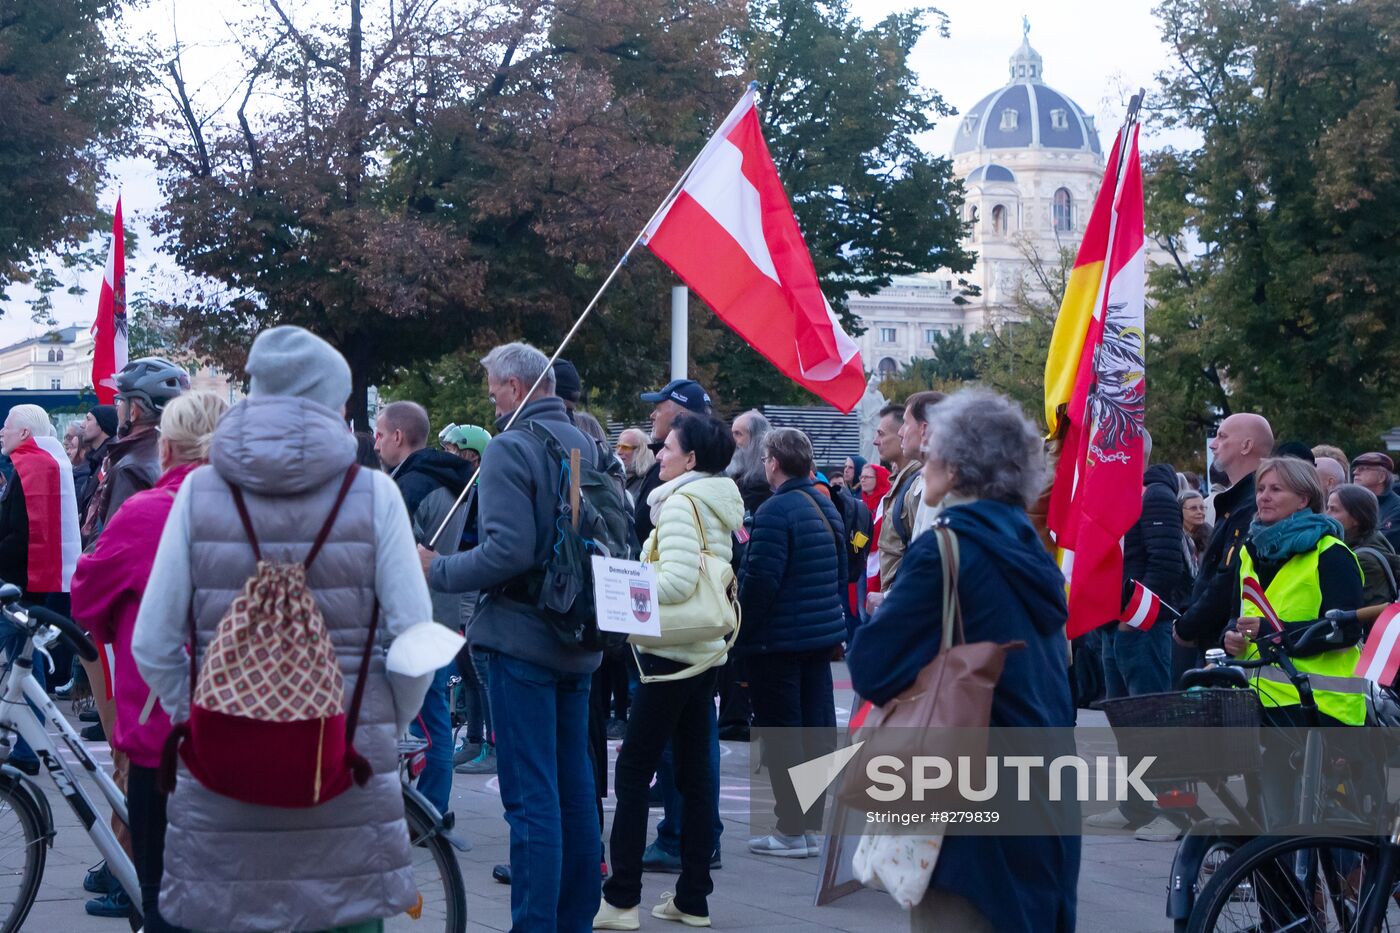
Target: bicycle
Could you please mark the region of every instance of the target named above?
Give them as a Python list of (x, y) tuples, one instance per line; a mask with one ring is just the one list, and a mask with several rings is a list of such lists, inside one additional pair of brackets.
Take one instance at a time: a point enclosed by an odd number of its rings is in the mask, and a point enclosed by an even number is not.
[[(95, 646), (73, 621), (41, 607), (19, 607), (20, 589), (12, 584), (0, 585), (0, 618), (17, 627), (25, 636), (23, 646), (11, 660), (0, 687), (0, 777), (0, 885), (0, 933), (20, 930), (37, 896), (49, 848), (53, 846), (56, 833), (52, 811), (44, 794), (22, 772), (7, 764), (17, 734), (26, 741), (107, 862), (108, 868), (131, 900), (130, 929), (141, 929), (141, 895), (136, 871), (108, 824), (99, 818), (91, 799), (61, 758), (45, 723), (50, 722), (89, 780), (95, 783), (115, 814), (125, 823), (127, 816), (125, 796), (86, 751), (83, 740), (62, 715), (33, 675), (33, 657), (38, 640), (40, 647), (58, 637), (67, 642), (83, 660), (91, 662), (99, 658)], [(19, 840), (18, 867), (13, 867), (7, 843)], [(11, 880), (18, 881), (13, 897), (6, 892)], [(18, 826), (6, 826), (11, 818)]]
[[(100, 819), (91, 799), (58, 754), (45, 722), (50, 723), (90, 780), (96, 783), (113, 811), (124, 823), (127, 818), (126, 799), (88, 753), (84, 743), (33, 676), (33, 654), (57, 636), (67, 641), (84, 660), (97, 660), (97, 649), (73, 621), (41, 607), (19, 607), (20, 589), (7, 583), (0, 586), (0, 617), (17, 627), (26, 638), (0, 684), (0, 828), (0, 933), (21, 930), (40, 889), (48, 850), (53, 847), (57, 830), (47, 796), (23, 773), (7, 763), (17, 733), (31, 748), (94, 842), (134, 906), (129, 919), (131, 930), (141, 929), (141, 896), (135, 869), (106, 822)], [(453, 835), (454, 816), (440, 814), (414, 787), (413, 757), (421, 748), (400, 747), (400, 776), (403, 783), (404, 808), (413, 858), (413, 874), (421, 898), (412, 910), (385, 920), (386, 931), (465, 933), (467, 922), (465, 887), (455, 853), (469, 848)]]
[(424, 752), (429, 743), (424, 739), (411, 735), (399, 739), (399, 771), (403, 784), (405, 815), (412, 851), (415, 883), (420, 895), (419, 903), (413, 910), (385, 921), (386, 933), (412, 930), (417, 932), (440, 928), (446, 933), (465, 933), (467, 922), (465, 887), (455, 851), (467, 852), (470, 847), (454, 835), (455, 813), (441, 814), (417, 789), (414, 783), (426, 763)]
[[(1294, 629), (1288, 636), (1260, 640), (1260, 659), (1234, 660), (1184, 672), (1178, 683), (1181, 692), (1111, 700), (1100, 703), (1116, 730), (1125, 726), (1196, 727), (1259, 730), (1260, 708), (1245, 671), (1277, 663), (1299, 691), (1300, 705), (1308, 723), (1315, 725), (1318, 712), (1308, 675), (1297, 671), (1289, 656), (1303, 656), (1340, 646), (1341, 624), (1357, 621), (1353, 618), (1323, 619), (1306, 629)], [(1236, 731), (1229, 743), (1206, 754), (1163, 755), (1164, 760), (1191, 760), (1200, 770), (1168, 776), (1208, 787), (1229, 813), (1229, 819), (1209, 817), (1198, 805), (1185, 810), (1193, 818), (1178, 844), (1168, 881), (1166, 913), (1177, 933), (1187, 932), (1203, 890), (1239, 849), (1263, 832), (1263, 820), (1254, 807), (1260, 796), (1256, 780), (1262, 751), (1256, 742), (1240, 741)], [(1303, 800), (1313, 809), (1299, 813), (1299, 821), (1317, 821), (1323, 804), (1351, 818), (1361, 801), (1343, 763), (1323, 761), (1322, 735), (1310, 728), (1303, 746)], [(1162, 734), (1143, 729), (1134, 738), (1142, 741), (1152, 735), (1153, 747), (1139, 750), (1143, 755), (1161, 751)], [(1249, 802), (1243, 802), (1229, 789), (1228, 780), (1242, 774)], [(1183, 731), (1173, 739), (1187, 744), (1196, 743), (1198, 733)]]
[[(1219, 930), (1376, 930), (1400, 925), (1400, 901), (1388, 916), (1400, 870), (1393, 848), (1400, 842), (1400, 821), (1395, 822), (1388, 842), (1367, 831), (1373, 826), (1355, 812), (1344, 812), (1340, 820), (1324, 810), (1324, 804), (1336, 801), (1320, 791), (1331, 786), (1331, 777), (1322, 766), (1323, 742), (1319, 729), (1309, 728), (1304, 748), (1297, 826), (1275, 828), (1274, 833), (1243, 842), (1201, 890), (1187, 930), (1193, 933)], [(1306, 628), (1259, 639), (1260, 659), (1232, 662), (1232, 667), (1245, 668), (1278, 664), (1311, 707), (1310, 725), (1317, 723), (1309, 676), (1296, 670), (1289, 657), (1354, 643), (1343, 628), (1363, 621), (1365, 609), (1360, 617), (1357, 612), (1334, 611)]]

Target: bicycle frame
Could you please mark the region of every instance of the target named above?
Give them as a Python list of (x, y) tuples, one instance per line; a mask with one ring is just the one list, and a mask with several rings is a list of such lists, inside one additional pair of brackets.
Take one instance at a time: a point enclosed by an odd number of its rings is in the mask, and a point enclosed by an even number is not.
[[(27, 742), (106, 860), (109, 868), (138, 910), (142, 900), (135, 868), (109, 826), (99, 818), (91, 800), (60, 757), (44, 722), (52, 723), (62, 740), (92, 781), (96, 783), (116, 815), (125, 823), (128, 819), (125, 797), (112, 780), (87, 753), (82, 739), (57, 709), (33, 674), (33, 636), (27, 638), (21, 654), (12, 661), (0, 691), (0, 764), (7, 760), (13, 748), (13, 736), (17, 733)], [(37, 715), (28, 703), (33, 703), (42, 712)]]

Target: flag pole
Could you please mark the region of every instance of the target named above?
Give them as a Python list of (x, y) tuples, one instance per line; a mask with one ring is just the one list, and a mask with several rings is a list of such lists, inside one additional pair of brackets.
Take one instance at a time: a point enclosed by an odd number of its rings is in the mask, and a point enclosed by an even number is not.
[[(669, 208), (700, 161), (715, 145), (720, 135), (716, 132), (695, 157), (675, 183), (665, 198), (638, 232), (592, 298), (549, 358), (548, 363), (525, 394), (524, 399), (507, 421), (501, 432), (509, 430), (530, 398), (538, 389), (556, 361), (597, 305), (602, 296), (628, 261), (635, 248), (641, 243), (652, 223)], [(438, 541), (458, 509), (476, 492), (480, 470), (479, 466), (471, 480), (459, 495), (428, 543), (428, 550), (435, 550)], [(752, 80), (747, 87), (745, 96), (757, 90), (757, 82)], [(738, 109), (743, 102), (743, 96), (734, 109)]]

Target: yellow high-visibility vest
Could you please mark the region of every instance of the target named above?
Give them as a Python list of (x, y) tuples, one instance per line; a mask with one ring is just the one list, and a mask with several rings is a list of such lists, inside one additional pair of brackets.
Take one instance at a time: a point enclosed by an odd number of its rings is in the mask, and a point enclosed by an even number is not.
[[(1309, 674), (1315, 701), (1320, 712), (1348, 725), (1361, 725), (1365, 723), (1368, 680), (1353, 675), (1361, 654), (1360, 645), (1304, 658), (1292, 658), (1293, 663), (1298, 670)], [(1290, 558), (1265, 589), (1266, 597), (1283, 622), (1307, 622), (1318, 619), (1322, 605), (1318, 569), (1321, 554), (1333, 547), (1346, 547), (1343, 542), (1333, 536), (1324, 536), (1312, 550)], [(1296, 706), (1301, 703), (1298, 691), (1279, 667), (1271, 665), (1252, 671), (1251, 682), (1265, 707)], [(1250, 552), (1245, 547), (1240, 554), (1240, 580), (1256, 576)], [(1239, 617), (1258, 617), (1258, 609), (1241, 599)], [(1257, 648), (1251, 644), (1244, 655), (1246, 659), (1259, 658)]]

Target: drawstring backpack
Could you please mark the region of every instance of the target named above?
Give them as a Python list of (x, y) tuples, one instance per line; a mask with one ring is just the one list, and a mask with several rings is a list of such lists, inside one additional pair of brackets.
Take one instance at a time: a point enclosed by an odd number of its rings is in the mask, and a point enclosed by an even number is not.
[(201, 785), (221, 795), (255, 805), (305, 809), (326, 802), (347, 790), (352, 782), (362, 787), (373, 773), (369, 762), (354, 749), (353, 741), (377, 632), (379, 607), (375, 604), (348, 713), (344, 708), (344, 678), (324, 618), (307, 583), (308, 572), (325, 544), (360, 467), (352, 465), (309, 552), (301, 562), (275, 563), (264, 558), (240, 488), (229, 483), (233, 500), (257, 562), (257, 569), (222, 617), (200, 667), (196, 662), (196, 630), (193, 612), (190, 621), (190, 715), (173, 729), (162, 751), (160, 786), (168, 794), (175, 786), (177, 754)]

